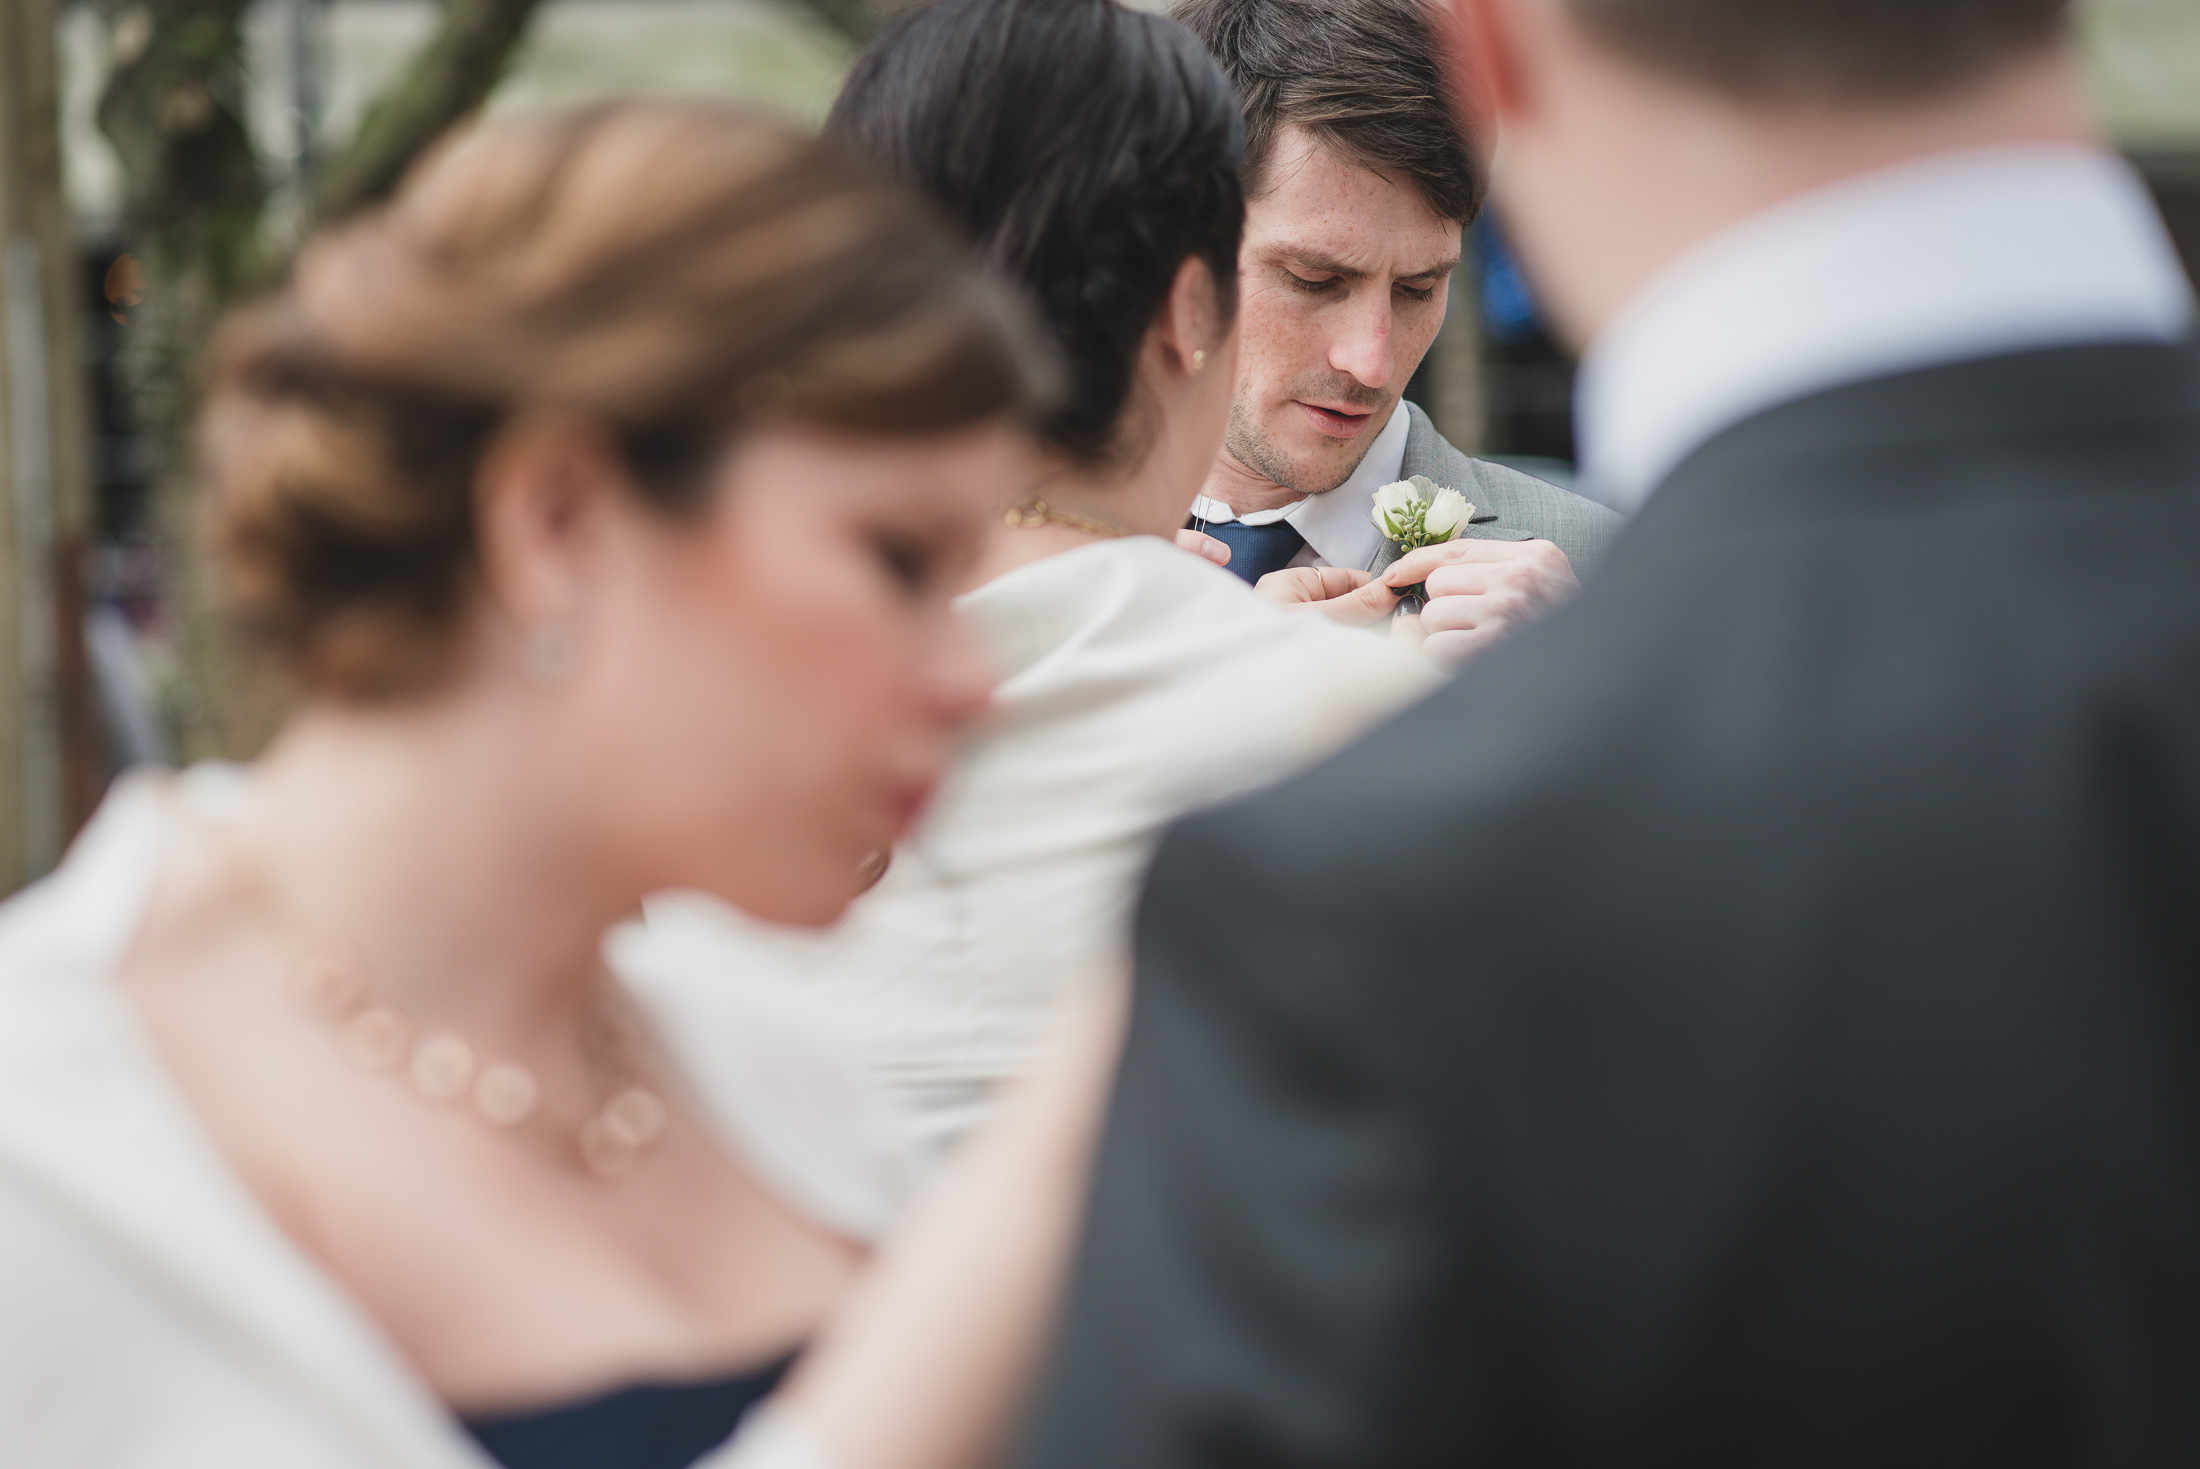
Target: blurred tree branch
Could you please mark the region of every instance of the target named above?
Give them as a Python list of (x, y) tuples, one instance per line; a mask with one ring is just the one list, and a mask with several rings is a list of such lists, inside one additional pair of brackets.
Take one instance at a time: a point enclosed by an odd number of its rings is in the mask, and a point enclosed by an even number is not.
[[(142, 269), (143, 301), (130, 312), (123, 367), (152, 460), (156, 531), (165, 545), (180, 648), (169, 713), (184, 755), (249, 755), (273, 728), (281, 696), (222, 639), (193, 529), (198, 497), (191, 442), (200, 355), (222, 314), (278, 277), (287, 251), (270, 237), (271, 167), (258, 151), (246, 121), (248, 100), (243, 23), (249, 0), (103, 1), (114, 65), (99, 103), (99, 124), (115, 148), (124, 180), (123, 217), (129, 248)], [(498, 82), (540, 0), (446, 0), (438, 32), (373, 107), (353, 142), (326, 165), (307, 193), (313, 209), (326, 218), (384, 197), (428, 144), (479, 107)]]
[(901, 6), (892, 0), (793, 0), (794, 7), (808, 12), (858, 48), (867, 43)]
[(312, 194), (318, 218), (338, 217), (391, 192), (411, 162), (458, 120), (472, 113), (492, 93), (540, 0), (447, 0), (442, 27), (405, 75), (368, 112), (349, 148), (323, 169)]
[(127, 363), (146, 430), (165, 438), (187, 412), (192, 362), (215, 310), (256, 285), (265, 275), (260, 227), (269, 192), (246, 125), (242, 22), (247, 0), (170, 0), (157, 7), (132, 7), (112, 16), (110, 27), (114, 66), (99, 104), (99, 124), (114, 147), (125, 179), (124, 213), (131, 247), (145, 273), (146, 301), (133, 315)]

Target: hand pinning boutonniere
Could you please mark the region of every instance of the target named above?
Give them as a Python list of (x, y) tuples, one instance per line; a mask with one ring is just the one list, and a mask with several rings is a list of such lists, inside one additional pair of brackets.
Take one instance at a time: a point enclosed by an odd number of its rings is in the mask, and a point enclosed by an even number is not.
[[(1400, 556), (1424, 546), (1444, 543), (1456, 538), (1470, 521), (1476, 508), (1455, 490), (1438, 487), (1425, 476), (1418, 475), (1383, 486), (1375, 492), (1370, 519), (1377, 529), (1398, 547)], [(1401, 611), (1418, 612), (1426, 602), (1425, 582), (1400, 590)]]

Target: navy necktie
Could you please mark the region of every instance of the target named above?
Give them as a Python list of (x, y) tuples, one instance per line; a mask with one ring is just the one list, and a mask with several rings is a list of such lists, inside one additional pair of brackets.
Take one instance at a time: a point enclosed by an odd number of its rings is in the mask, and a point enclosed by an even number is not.
[(1285, 568), (1307, 542), (1287, 521), (1279, 520), (1265, 525), (1250, 526), (1235, 521), (1206, 525), (1205, 532), (1231, 547), (1232, 557), (1227, 569), (1251, 584), (1267, 573)]

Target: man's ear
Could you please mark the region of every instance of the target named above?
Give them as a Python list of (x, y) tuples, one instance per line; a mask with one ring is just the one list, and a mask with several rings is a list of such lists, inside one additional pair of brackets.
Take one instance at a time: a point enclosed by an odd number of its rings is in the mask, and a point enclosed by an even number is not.
[(1517, 10), (1521, 0), (1450, 0), (1437, 33), (1454, 82), (1453, 93), (1477, 152), (1486, 163), (1494, 148), (1499, 124), (1506, 118), (1517, 116), (1528, 106), (1526, 72), (1520, 50), (1522, 19)]
[(1160, 345), (1175, 359), (1176, 367), (1188, 374), (1196, 374), (1216, 360), (1227, 333), (1224, 325), (1214, 277), (1205, 260), (1194, 254), (1180, 262), (1166, 302), (1154, 325)]
[(625, 492), (625, 466), (609, 434), (600, 427), (571, 417), (531, 416), (513, 420), (495, 433), (476, 470), (474, 485), (478, 550), (488, 597), (521, 630), (572, 618), (580, 607), (613, 502)]

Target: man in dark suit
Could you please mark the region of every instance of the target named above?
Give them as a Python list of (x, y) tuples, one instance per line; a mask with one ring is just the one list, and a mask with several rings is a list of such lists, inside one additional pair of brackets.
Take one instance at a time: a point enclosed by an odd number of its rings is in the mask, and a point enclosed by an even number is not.
[(1641, 510), (1583, 596), (1324, 768), (1180, 826), (1160, 850), (1140, 915), (1136, 1004), (1062, 1332), (1021, 1458), (1025, 1466), (1734, 1465), (2189, 1465), (2200, 1461), (2200, 369), (2189, 292), (2142, 190), (2090, 125), (2058, 0), (1462, 0), (1475, 82), (1503, 128), (1498, 200), (1550, 303), (1587, 347), (1579, 408), (1588, 471)]

